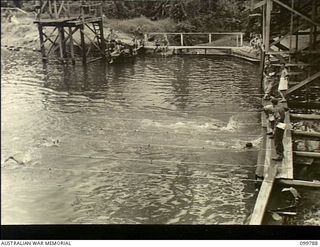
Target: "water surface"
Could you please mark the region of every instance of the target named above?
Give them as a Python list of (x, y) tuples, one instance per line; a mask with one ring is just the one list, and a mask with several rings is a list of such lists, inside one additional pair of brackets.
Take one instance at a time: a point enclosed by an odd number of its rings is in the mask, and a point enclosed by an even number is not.
[[(260, 129), (258, 108), (260, 100), (257, 65), (230, 57), (140, 57), (133, 63), (108, 66), (101, 62), (96, 62), (84, 67), (79, 63), (75, 66), (56, 64), (43, 65), (37, 53), (14, 52), (2, 51), (1, 109), (2, 119), (1, 125), (2, 147), (1, 157), (2, 171), (2, 224), (43, 224), (86, 223), (113, 224), (122, 223), (167, 224), (243, 224), (246, 218), (252, 211), (254, 200), (254, 174), (257, 156), (257, 148), (260, 138)], [(254, 149), (244, 149), (246, 142), (253, 142)], [(10, 160), (4, 162), (10, 155), (23, 164)]]

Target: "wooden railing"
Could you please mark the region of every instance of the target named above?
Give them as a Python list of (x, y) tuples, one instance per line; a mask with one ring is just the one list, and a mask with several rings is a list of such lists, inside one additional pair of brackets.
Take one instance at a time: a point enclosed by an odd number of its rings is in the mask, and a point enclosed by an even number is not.
[(244, 33), (240, 32), (217, 32), (203, 33), (197, 32), (183, 33), (174, 32), (170, 33), (158, 32), (153, 32), (151, 33), (145, 33), (144, 35), (144, 39), (145, 43), (148, 42), (149, 38), (156, 35), (161, 35), (167, 38), (169, 36), (180, 36), (180, 46), (185, 46), (185, 37), (190, 35), (197, 36), (207, 36), (208, 43), (212, 43), (214, 38), (217, 36), (231, 36), (235, 38), (235, 47), (239, 47), (243, 46), (243, 37)]
[(78, 18), (86, 16), (97, 17), (102, 17), (103, 13), (102, 2), (100, 1), (95, 1), (79, 2), (59, 0), (45, 0), (41, 6), (40, 17), (41, 19), (43, 16), (43, 14), (48, 14), (50, 18), (54, 19), (67, 18)]

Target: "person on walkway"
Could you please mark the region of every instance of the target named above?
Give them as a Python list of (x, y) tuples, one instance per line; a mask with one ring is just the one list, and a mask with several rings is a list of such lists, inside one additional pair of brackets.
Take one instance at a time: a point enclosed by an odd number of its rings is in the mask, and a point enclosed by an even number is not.
[(283, 63), (281, 67), (280, 81), (279, 83), (278, 90), (282, 98), (280, 102), (286, 102), (286, 94), (288, 87), (288, 71), (284, 63)]
[(271, 101), (274, 108), (275, 125), (274, 134), (274, 142), (277, 156), (271, 159), (278, 161), (282, 160), (284, 156), (283, 154), (284, 150), (283, 143), (283, 137), (285, 129), (285, 125), (286, 126), (284, 122), (285, 118), (285, 113), (288, 109), (282, 106), (278, 106), (278, 99), (272, 97)]
[(264, 111), (266, 115), (267, 123), (267, 135), (269, 135), (272, 140), (274, 137), (275, 119), (275, 108), (273, 104), (269, 105), (267, 105), (264, 107)]
[(41, 0), (35, 0), (34, 6), (35, 10), (36, 18), (38, 20), (40, 19), (41, 9), (42, 4)]
[(118, 38), (118, 35), (113, 32), (113, 29), (110, 28), (110, 32), (107, 37), (107, 41), (109, 42), (113, 42), (117, 40), (116, 39)]
[(264, 91), (265, 93), (264, 98), (265, 100), (269, 100), (272, 92), (272, 90), (274, 86), (274, 79), (275, 73), (271, 65), (270, 57), (268, 56), (266, 56), (265, 64), (263, 73)]

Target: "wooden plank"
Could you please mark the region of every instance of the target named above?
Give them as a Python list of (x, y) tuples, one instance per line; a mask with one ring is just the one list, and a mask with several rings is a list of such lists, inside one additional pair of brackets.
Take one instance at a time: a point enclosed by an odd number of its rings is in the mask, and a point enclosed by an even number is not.
[[(194, 46), (168, 46), (169, 49), (174, 49), (178, 50), (179, 49), (223, 49), (227, 50), (236, 48), (238, 47), (222, 46), (203, 46), (198, 45)], [(155, 46), (143, 46), (147, 49), (154, 49), (157, 47)]]
[(314, 21), (308, 17), (296, 10), (285, 4), (278, 0), (272, 0), (281, 6), (296, 14), (297, 15), (298, 15), (310, 23), (317, 26), (320, 26), (320, 24)]
[[(295, 54), (298, 52), (294, 51), (270, 51), (266, 53), (269, 55), (284, 55)], [(302, 54), (319, 54), (320, 52), (320, 50), (313, 50), (309, 51), (311, 50), (307, 51), (307, 50), (305, 51), (300, 51), (297, 53)]]
[(279, 173), (277, 177), (278, 178), (282, 178), (293, 179), (293, 155), (292, 140), (291, 125), (290, 116), (289, 112), (285, 112), (285, 123), (287, 127), (286, 127), (283, 138), (284, 156), (280, 169)]
[(272, 189), (277, 171), (277, 167), (276, 163), (274, 163), (269, 167), (268, 172), (264, 179), (260, 189), (250, 221), (249, 225), (260, 225), (262, 224), (267, 205), (269, 200)]
[(263, 128), (262, 133), (263, 139), (261, 143), (260, 142), (260, 146), (258, 154), (257, 164), (256, 173), (255, 171), (256, 176), (261, 178), (264, 177), (264, 170), (265, 152), (267, 136), (266, 133), (266, 128)]
[(206, 35), (210, 34), (217, 35), (238, 35), (245, 34), (242, 32), (209, 32), (211, 33), (205, 32), (191, 32), (185, 33), (169, 32), (148, 32), (144, 34), (151, 35), (178, 35), (182, 34), (187, 35)]
[(266, 138), (265, 156), (264, 167), (264, 177), (266, 177), (271, 164), (272, 150), (272, 139), (270, 138)]
[(319, 159), (320, 157), (320, 153), (316, 152), (310, 152), (298, 151), (294, 151), (293, 153), (298, 156), (302, 157), (317, 158)]
[(295, 119), (310, 120), (320, 120), (320, 115), (312, 114), (295, 114), (291, 113), (290, 116), (291, 118)]
[(312, 181), (296, 180), (290, 180), (284, 179), (280, 179), (276, 181), (282, 184), (293, 186), (303, 186), (307, 187), (320, 188), (320, 182), (318, 181)]
[(307, 78), (298, 84), (288, 89), (287, 94), (288, 95), (304, 86), (309, 83), (320, 77), (320, 71)]
[[(306, 67), (311, 66), (315, 65), (313, 66), (318, 66), (318, 64), (301, 63), (300, 63), (286, 63), (286, 67)], [(280, 67), (283, 65), (279, 63), (274, 63), (272, 64), (271, 65), (271, 66)]]

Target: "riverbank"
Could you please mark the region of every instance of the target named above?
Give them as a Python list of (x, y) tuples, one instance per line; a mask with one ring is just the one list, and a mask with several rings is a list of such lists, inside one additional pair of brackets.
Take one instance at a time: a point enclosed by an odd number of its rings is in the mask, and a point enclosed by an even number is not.
[[(9, 22), (4, 18), (1, 19), (1, 44), (3, 47), (7, 47), (11, 49), (16, 49), (39, 50), (39, 37), (37, 27), (34, 23), (34, 18), (30, 16), (25, 15), (12, 18), (11, 22)], [(110, 19), (104, 20), (104, 33), (106, 37), (110, 33), (110, 29), (112, 29), (116, 35), (122, 42), (127, 43), (131, 43), (132, 37), (132, 33), (136, 30), (137, 26), (141, 26), (144, 32), (159, 31), (164, 31), (169, 32), (173, 30), (174, 24), (172, 20), (168, 19), (157, 21), (152, 21), (144, 17), (127, 20)], [(89, 37), (93, 37), (93, 35), (90, 31), (86, 33)], [(80, 42), (80, 38), (75, 35), (74, 39)], [(48, 37), (54, 37), (52, 35)]]

